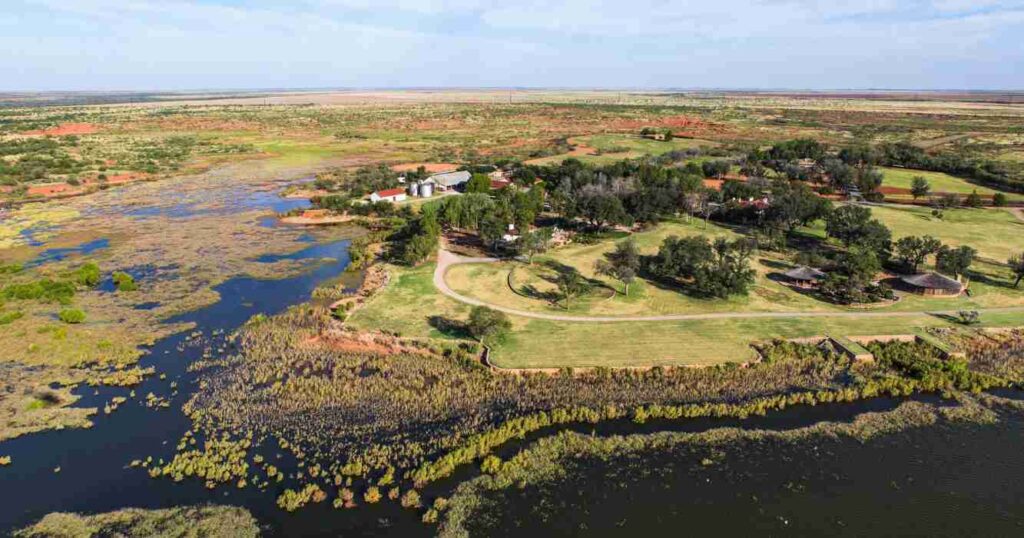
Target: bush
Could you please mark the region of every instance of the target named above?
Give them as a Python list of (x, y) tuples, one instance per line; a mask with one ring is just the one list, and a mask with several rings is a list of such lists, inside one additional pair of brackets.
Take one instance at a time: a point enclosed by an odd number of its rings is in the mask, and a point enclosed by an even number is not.
[(91, 288), (97, 286), (101, 280), (101, 275), (99, 266), (94, 263), (90, 262), (79, 267), (75, 274), (75, 279), (77, 283), (83, 286)]
[(84, 312), (78, 309), (68, 308), (60, 311), (58, 315), (59, 319), (64, 322), (70, 324), (78, 324), (84, 322), (86, 316)]
[(134, 279), (130, 274), (120, 271), (113, 273), (112, 278), (117, 290), (123, 292), (134, 291), (138, 289), (138, 287)]

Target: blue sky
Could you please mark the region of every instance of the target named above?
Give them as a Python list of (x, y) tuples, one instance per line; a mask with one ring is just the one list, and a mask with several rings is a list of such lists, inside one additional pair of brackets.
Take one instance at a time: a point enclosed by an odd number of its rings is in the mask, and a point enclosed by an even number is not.
[(0, 90), (171, 90), (209, 88), (415, 87), (498, 87), (805, 88), (1024, 89), (1024, 0), (716, 0), (703, 2), (655, 0), (0, 0)]

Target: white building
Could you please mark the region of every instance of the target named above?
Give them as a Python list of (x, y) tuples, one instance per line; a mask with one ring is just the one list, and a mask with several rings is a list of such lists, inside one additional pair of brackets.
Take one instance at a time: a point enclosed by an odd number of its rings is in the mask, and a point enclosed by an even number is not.
[(380, 201), (399, 202), (406, 200), (407, 197), (406, 190), (402, 188), (395, 188), (375, 192), (371, 194), (369, 198), (371, 202), (375, 203)]

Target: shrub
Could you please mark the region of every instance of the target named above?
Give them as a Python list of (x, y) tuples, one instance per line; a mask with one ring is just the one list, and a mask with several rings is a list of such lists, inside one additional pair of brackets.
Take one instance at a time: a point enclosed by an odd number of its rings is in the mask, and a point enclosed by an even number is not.
[(84, 312), (78, 309), (71, 308), (67, 308), (60, 311), (58, 315), (59, 319), (64, 322), (70, 324), (78, 324), (83, 322), (86, 316)]
[(94, 263), (90, 262), (79, 267), (75, 274), (75, 279), (78, 284), (87, 287), (94, 287), (100, 283), (101, 279), (100, 267)]
[(118, 271), (113, 274), (112, 278), (117, 290), (123, 292), (134, 291), (138, 289), (138, 287), (133, 277), (129, 274), (121, 271)]

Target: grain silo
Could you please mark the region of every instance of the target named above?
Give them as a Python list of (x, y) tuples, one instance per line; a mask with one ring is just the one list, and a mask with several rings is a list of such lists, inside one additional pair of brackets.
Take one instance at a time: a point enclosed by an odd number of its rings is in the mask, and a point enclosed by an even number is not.
[(433, 183), (422, 183), (419, 188), (419, 195), (424, 198), (428, 198), (432, 196), (433, 190)]
[(416, 182), (411, 182), (408, 187), (408, 192), (409, 196), (414, 197), (419, 196), (419, 184)]

